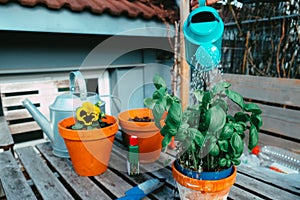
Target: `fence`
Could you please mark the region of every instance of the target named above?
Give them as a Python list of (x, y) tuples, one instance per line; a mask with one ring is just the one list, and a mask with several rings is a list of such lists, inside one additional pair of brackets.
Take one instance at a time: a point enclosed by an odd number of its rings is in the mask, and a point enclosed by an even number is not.
[(252, 4), (244, 4), (242, 8), (238, 9), (230, 5), (219, 6), (218, 10), (225, 24), (225, 28), (223, 38), (223, 43), (222, 66), (224, 72), (274, 77), (295, 78), (300, 78), (300, 26), (299, 22), (300, 16), (300, 4), (298, 0), (289, 0), (291, 1), (268, 3), (257, 2)]

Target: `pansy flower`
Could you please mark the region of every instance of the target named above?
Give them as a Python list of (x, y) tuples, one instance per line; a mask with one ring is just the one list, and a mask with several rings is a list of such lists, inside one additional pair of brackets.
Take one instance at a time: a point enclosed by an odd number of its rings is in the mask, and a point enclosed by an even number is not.
[(101, 111), (99, 107), (89, 102), (84, 102), (81, 107), (77, 108), (76, 113), (76, 117), (78, 121), (82, 122), (85, 126), (89, 126), (93, 124), (93, 122), (97, 122), (99, 118), (99, 115)]

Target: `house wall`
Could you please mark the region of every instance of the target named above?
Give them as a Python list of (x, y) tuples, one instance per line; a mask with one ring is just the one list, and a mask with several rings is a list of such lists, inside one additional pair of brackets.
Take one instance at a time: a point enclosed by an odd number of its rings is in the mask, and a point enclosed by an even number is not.
[(68, 77), (68, 73), (73, 70), (80, 70), (83, 74), (87, 81), (89, 91), (98, 91), (97, 80), (105, 70), (109, 72), (110, 84), (109, 92), (122, 100), (122, 108), (113, 108), (115, 116), (118, 111), (135, 107), (143, 107), (143, 99), (151, 94), (154, 89), (152, 86), (152, 76), (157, 73), (162, 75), (168, 80), (170, 75), (169, 71), (172, 64), (172, 54), (169, 42), (167, 38), (158, 38), (119, 36), (91, 35), (81, 34), (62, 34), (29, 32), (7, 31), (0, 31), (0, 82), (19, 81), (25, 80), (57, 78), (64, 79)]

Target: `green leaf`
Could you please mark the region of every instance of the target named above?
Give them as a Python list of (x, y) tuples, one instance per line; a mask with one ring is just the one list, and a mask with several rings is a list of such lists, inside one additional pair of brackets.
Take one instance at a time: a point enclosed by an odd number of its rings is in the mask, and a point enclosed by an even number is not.
[(168, 135), (170, 134), (165, 134), (163, 139), (162, 142), (162, 146), (163, 148), (167, 147), (171, 140), (172, 136)]
[(206, 93), (205, 91), (203, 98), (202, 97), (202, 102), (205, 104), (209, 103), (212, 97), (211, 98), (211, 93), (207, 91)]
[(157, 101), (157, 100), (151, 98), (147, 98), (143, 100), (145, 101), (144, 102), (145, 106), (152, 110), (154, 107)]
[(232, 135), (234, 131), (233, 125), (230, 123), (226, 123), (220, 135), (220, 139), (227, 139), (231, 138)]
[(72, 127), (72, 129), (76, 130), (80, 130), (80, 129), (84, 128), (84, 125), (81, 123), (77, 121)]
[(249, 142), (248, 147), (251, 151), (258, 143), (258, 132), (255, 126), (253, 125), (250, 126), (249, 137)]
[(202, 146), (204, 142), (205, 138), (200, 131), (196, 129), (197, 131), (195, 135), (195, 142), (199, 147), (203, 147)]
[(181, 104), (177, 102), (173, 102), (170, 107), (168, 111), (168, 114), (166, 120), (166, 124), (167, 122), (169, 126), (178, 129), (181, 123), (182, 119), (182, 109)]
[(223, 92), (226, 88), (230, 87), (230, 84), (226, 82), (220, 82), (214, 86), (211, 91), (212, 91), (213, 96), (216, 96), (214, 95), (219, 94)]
[(239, 105), (239, 107), (243, 109), (244, 107), (244, 101), (242, 96), (238, 93), (234, 91), (227, 89), (225, 92), (228, 98), (230, 99), (238, 105)]
[(229, 145), (228, 140), (218, 140), (218, 144), (221, 151), (226, 152), (228, 152)]
[(153, 78), (153, 82), (156, 88), (159, 89), (162, 87), (166, 87), (166, 83), (164, 79), (160, 76), (159, 75), (155, 75)]
[(163, 103), (160, 103), (160, 101), (157, 101), (152, 111), (154, 118), (155, 124), (160, 130), (161, 128), (160, 122), (163, 115), (165, 111), (164, 112), (164, 107)]
[(218, 105), (223, 109), (226, 114), (228, 110), (228, 105), (226, 101), (223, 99), (216, 99), (212, 104), (212, 106), (214, 106)]
[(250, 116), (248, 114), (241, 112), (237, 112), (236, 114), (235, 112), (234, 118), (236, 122), (247, 122), (248, 121)]
[(237, 158), (234, 158), (230, 161), (232, 161), (233, 165), (239, 165), (241, 162), (241, 160)]
[(252, 116), (251, 114), (250, 120), (253, 125), (255, 125), (256, 129), (259, 130), (263, 123), (263, 121), (261, 115), (257, 115), (253, 114)]
[(233, 127), (235, 131), (239, 133), (243, 133), (245, 130), (243, 125), (239, 123), (233, 123)]
[(226, 163), (226, 167), (230, 167), (232, 164), (232, 162), (229, 158)]
[(248, 103), (244, 105), (244, 108), (247, 112), (251, 112), (255, 114), (261, 114), (262, 112), (258, 105), (257, 105), (254, 103)]
[(186, 139), (187, 137), (186, 133), (187, 129), (183, 128), (180, 127), (178, 130), (176, 135), (175, 136), (175, 140), (180, 141), (182, 141)]
[(216, 144), (212, 144), (210, 150), (209, 154), (212, 156), (218, 156), (220, 152), (219, 146)]
[(153, 99), (163, 99), (164, 98), (167, 91), (167, 88), (162, 87), (160, 88), (153, 93)]
[(197, 101), (201, 102), (204, 95), (204, 92), (202, 90), (198, 90), (194, 92), (195, 98), (196, 96)]
[(226, 165), (227, 161), (227, 159), (225, 158), (221, 158), (218, 163), (220, 167), (224, 167)]
[(230, 144), (233, 151), (233, 157), (235, 157), (235, 158), (240, 156), (242, 154), (243, 150), (243, 142), (241, 138), (237, 133), (233, 133), (233, 134), (230, 140)]
[(208, 131), (212, 133), (216, 133), (221, 130), (223, 128), (226, 121), (226, 114), (222, 108), (218, 105), (216, 105), (208, 110), (208, 111), (210, 114), (210, 123), (208, 129)]

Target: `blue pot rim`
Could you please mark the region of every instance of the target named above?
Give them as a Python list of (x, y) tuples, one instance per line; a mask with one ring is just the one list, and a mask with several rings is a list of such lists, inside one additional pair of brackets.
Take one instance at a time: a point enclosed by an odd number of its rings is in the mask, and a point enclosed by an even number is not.
[(231, 175), (233, 172), (234, 171), (233, 166), (230, 167), (224, 170), (216, 172), (199, 172), (193, 171), (189, 169), (185, 168), (180, 165), (179, 164), (177, 160), (174, 163), (175, 168), (180, 172), (185, 175), (192, 178), (200, 180), (218, 180), (223, 179)]

